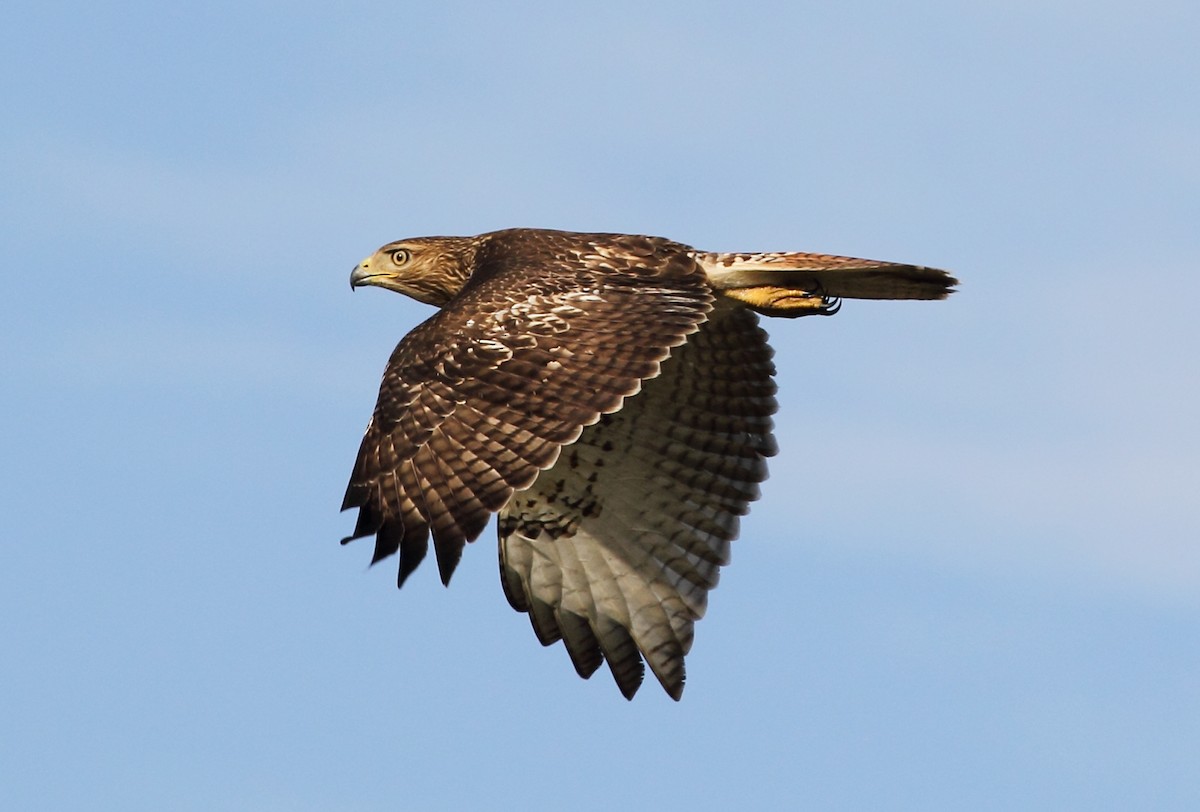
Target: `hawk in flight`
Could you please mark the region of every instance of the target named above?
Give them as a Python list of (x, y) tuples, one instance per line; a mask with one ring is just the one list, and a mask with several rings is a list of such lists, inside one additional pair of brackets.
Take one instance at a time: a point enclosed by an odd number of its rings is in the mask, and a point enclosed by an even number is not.
[(772, 351), (756, 316), (833, 315), (842, 299), (945, 299), (957, 280), (939, 269), (810, 253), (710, 253), (658, 237), (514, 229), (470, 237), (423, 237), (390, 242), (352, 271), (351, 286), (372, 285), (399, 292), (441, 309), (402, 339), (388, 360), (375, 409), (364, 435), (342, 507), (359, 510), (351, 540), (374, 535), (373, 563), (398, 553), (400, 586), (425, 557), (431, 537), (441, 578), (447, 584), (464, 550), (498, 512), (500, 576), (509, 603), (528, 615), (543, 646), (561, 639), (577, 672), (586, 679), (606, 661), (623, 695), (632, 699), (648, 666), (671, 698), (681, 698), (685, 658), (740, 523), (767, 475), (766, 458), (777, 453), (771, 425), (776, 406)]

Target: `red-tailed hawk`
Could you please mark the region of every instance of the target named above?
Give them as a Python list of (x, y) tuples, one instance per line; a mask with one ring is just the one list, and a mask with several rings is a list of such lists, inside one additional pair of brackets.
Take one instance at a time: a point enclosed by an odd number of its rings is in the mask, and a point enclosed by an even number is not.
[(342, 507), (360, 509), (351, 539), (375, 536), (373, 563), (399, 552), (399, 585), (425, 557), (431, 535), (442, 580), (447, 584), (464, 550), (498, 512), (500, 579), (511, 606), (527, 614), (543, 645), (562, 640), (578, 673), (586, 679), (606, 660), (622, 693), (631, 699), (643, 680), (645, 662), (671, 697), (679, 700), (684, 686), (684, 658), (740, 523), (767, 475), (766, 458), (776, 453), (771, 420), (776, 408), (772, 353), (755, 313), (788, 317), (833, 314), (841, 298), (942, 299), (957, 281), (943, 271), (917, 266), (805, 253), (709, 253), (657, 237), (515, 229), (468, 237), (422, 237), (386, 244), (352, 271), (351, 286), (376, 285), (441, 308), (401, 340), (387, 364), (373, 416), (365, 432)]

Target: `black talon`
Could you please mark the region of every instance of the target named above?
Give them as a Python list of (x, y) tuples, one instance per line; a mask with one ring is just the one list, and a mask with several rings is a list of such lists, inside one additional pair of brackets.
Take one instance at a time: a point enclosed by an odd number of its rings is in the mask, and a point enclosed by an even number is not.
[(819, 296), (821, 300), (821, 304), (817, 312), (819, 315), (831, 316), (835, 314), (840, 310), (842, 303), (842, 299), (838, 297), (832, 297), (827, 294), (820, 280), (816, 280), (814, 289), (810, 292), (814, 296)]

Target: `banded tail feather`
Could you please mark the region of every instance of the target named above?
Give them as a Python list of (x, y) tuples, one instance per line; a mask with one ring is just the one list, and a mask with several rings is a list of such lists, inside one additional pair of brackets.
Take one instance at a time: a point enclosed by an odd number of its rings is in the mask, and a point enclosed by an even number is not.
[(934, 300), (947, 298), (959, 281), (941, 269), (915, 265), (822, 254), (795, 252), (756, 253), (724, 253), (698, 252), (694, 255), (714, 288), (765, 315), (788, 317), (819, 314), (830, 315), (837, 310), (836, 299)]

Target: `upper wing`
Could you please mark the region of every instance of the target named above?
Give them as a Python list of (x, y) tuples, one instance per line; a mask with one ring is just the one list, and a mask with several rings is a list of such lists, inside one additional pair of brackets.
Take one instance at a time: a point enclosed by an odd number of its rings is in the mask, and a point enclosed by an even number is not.
[(493, 513), (556, 461), (562, 445), (575, 441), (584, 426), (617, 409), (648, 378), (657, 374), (662, 360), (705, 320), (713, 298), (703, 274), (690, 258), (680, 255), (653, 261), (605, 257), (603, 264), (563, 263), (561, 267), (517, 267), (466, 288), (444, 308), (401, 340), (387, 365), (373, 417), (366, 430), (342, 506), (360, 508), (354, 533), (342, 542), (375, 534), (374, 562), (400, 551), (400, 584), (424, 558), (432, 532), (442, 581), (447, 583), (467, 542), (476, 539)]
[(538, 638), (547, 646), (561, 637), (579, 674), (587, 678), (606, 660), (623, 694), (631, 698), (643, 679), (643, 656), (670, 696), (679, 699), (684, 683), (684, 656), (691, 647), (694, 621), (704, 614), (708, 590), (717, 584), (720, 566), (728, 562), (729, 542), (737, 536), (739, 520), (766, 477), (766, 457), (775, 453), (771, 416), (776, 408), (771, 351), (752, 311), (720, 301), (705, 325), (663, 363), (661, 373), (619, 410), (589, 427), (529, 489), (517, 494), (502, 511), (499, 525), (502, 580), (511, 605), (529, 614)]

